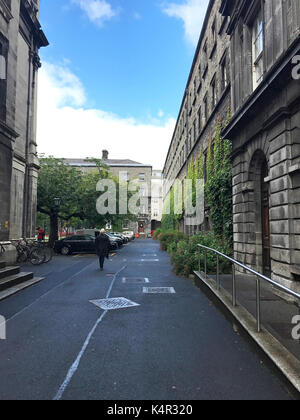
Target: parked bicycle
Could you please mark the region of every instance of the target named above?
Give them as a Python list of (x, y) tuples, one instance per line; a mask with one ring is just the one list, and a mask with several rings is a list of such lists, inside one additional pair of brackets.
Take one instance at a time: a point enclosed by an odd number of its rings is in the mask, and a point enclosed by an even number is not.
[(29, 261), (34, 265), (40, 265), (44, 263), (51, 261), (53, 255), (52, 250), (43, 243), (32, 240), (28, 240), (24, 238), (18, 241), (14, 245), (17, 251), (17, 263), (23, 263)]

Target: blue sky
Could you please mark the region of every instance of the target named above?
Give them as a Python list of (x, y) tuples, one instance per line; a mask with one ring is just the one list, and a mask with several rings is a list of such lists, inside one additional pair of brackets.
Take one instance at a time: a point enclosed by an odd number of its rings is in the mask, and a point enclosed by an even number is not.
[(171, 138), (208, 1), (204, 0), (174, 0), (170, 1), (150, 0), (41, 0), (40, 22), (51, 45), (40, 52), (43, 64), (40, 75), (38, 134), (39, 152), (63, 157), (83, 157), (100, 155), (103, 148), (110, 150), (110, 157), (129, 158), (162, 167)]

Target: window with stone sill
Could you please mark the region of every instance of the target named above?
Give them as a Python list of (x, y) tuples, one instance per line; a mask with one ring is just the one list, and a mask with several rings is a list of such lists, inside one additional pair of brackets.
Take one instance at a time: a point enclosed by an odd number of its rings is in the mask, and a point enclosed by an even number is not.
[(196, 122), (196, 118), (193, 123), (193, 137), (194, 137), (193, 139), (194, 143), (195, 143), (197, 139), (197, 135)]
[(228, 65), (228, 63), (227, 54), (226, 54), (223, 59), (221, 63), (221, 88), (222, 92), (225, 90), (229, 83)]
[(214, 78), (211, 84), (211, 90), (212, 98), (211, 96), (212, 102), (212, 109), (214, 109), (216, 107), (217, 103), (217, 91), (216, 82), (216, 78)]
[(201, 106), (198, 111), (198, 134), (199, 136), (201, 131), (202, 125), (201, 117), (202, 119), (201, 110)]
[(204, 98), (203, 102), (204, 110), (204, 114), (203, 116), (204, 122), (205, 125), (208, 119), (208, 107), (207, 94)]
[(264, 53), (264, 27), (263, 22), (262, 11), (260, 11), (254, 21), (252, 27), (252, 51), (253, 73), (253, 89), (255, 90), (262, 81), (263, 80), (264, 68), (263, 51)]

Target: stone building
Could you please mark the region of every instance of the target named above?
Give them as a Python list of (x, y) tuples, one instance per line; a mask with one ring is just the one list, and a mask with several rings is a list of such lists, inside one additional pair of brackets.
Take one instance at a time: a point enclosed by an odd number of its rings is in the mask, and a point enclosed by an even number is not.
[(38, 53), (39, 48), (49, 44), (42, 30), (38, 20), (39, 0), (0, 0), (0, 139), (0, 240), (7, 240), (23, 236), (31, 237), (35, 230), (35, 225), (37, 194), (37, 180), (39, 168), (39, 163), (36, 152), (36, 113), (37, 75), (40, 64)]
[(233, 142), (233, 184), (234, 242), (235, 258), (295, 290), (300, 291), (300, 79), (299, 71), (294, 67), (296, 62), (300, 62), (300, 0), (277, 0), (271, 1), (251, 0), (247, 1), (223, 0), (220, 10), (224, 19), (230, 19), (226, 30), (230, 38), (231, 65), (232, 119), (223, 134)]
[[(163, 170), (165, 179), (164, 198), (166, 197), (175, 179), (183, 180), (186, 176), (189, 162), (199, 156), (202, 146), (204, 151), (204, 159), (206, 160), (208, 146), (210, 138), (214, 136), (219, 120), (226, 121), (230, 100), (230, 55), (229, 51), (230, 41), (229, 37), (226, 33), (227, 17), (223, 17), (219, 12), (221, 5), (221, 0), (210, 0), (194, 58), (188, 79), (177, 121)], [(188, 233), (193, 233), (194, 229), (198, 230), (199, 226), (194, 227), (186, 226), (183, 219), (180, 228)], [(206, 217), (206, 225), (210, 222)]]
[(152, 230), (154, 230), (161, 227), (162, 214), (163, 206), (163, 175), (161, 170), (153, 170), (152, 173), (151, 196), (152, 210), (151, 209), (152, 215)]
[[(145, 199), (145, 205), (141, 205), (141, 212), (138, 217), (138, 222), (133, 222), (129, 221), (122, 227), (126, 230), (132, 230), (136, 233), (147, 235), (151, 233), (151, 190), (152, 170), (152, 166), (140, 163), (127, 159), (109, 159), (108, 155), (108, 151), (104, 150), (103, 149), (101, 162), (109, 167), (110, 172), (122, 181), (129, 182), (133, 180), (137, 180), (137, 182), (141, 184), (140, 192)], [(96, 163), (82, 159), (64, 159), (65, 163), (73, 167), (78, 168), (84, 173), (98, 170)]]

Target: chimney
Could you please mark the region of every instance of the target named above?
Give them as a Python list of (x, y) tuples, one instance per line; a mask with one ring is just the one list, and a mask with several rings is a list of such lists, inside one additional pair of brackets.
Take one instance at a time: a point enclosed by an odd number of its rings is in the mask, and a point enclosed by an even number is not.
[(102, 153), (102, 160), (108, 160), (108, 151), (107, 150), (103, 150)]

